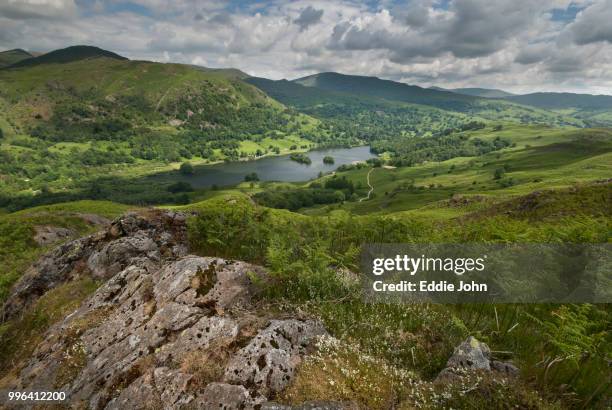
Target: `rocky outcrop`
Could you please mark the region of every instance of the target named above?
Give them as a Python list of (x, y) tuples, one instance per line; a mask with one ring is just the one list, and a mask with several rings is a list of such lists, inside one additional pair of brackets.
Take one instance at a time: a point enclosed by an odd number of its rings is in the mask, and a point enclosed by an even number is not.
[(36, 243), (41, 246), (51, 245), (67, 239), (72, 238), (77, 234), (73, 230), (61, 227), (50, 226), (44, 225), (46, 226), (35, 226), (35, 233), (33, 238)]
[(92, 275), (102, 279), (109, 278), (127, 266), (135, 263), (140, 258), (141, 262), (154, 263), (158, 266), (166, 260), (177, 258), (187, 253), (186, 240), (185, 216), (179, 213), (158, 211), (149, 211), (145, 214), (129, 213), (115, 220), (107, 229), (92, 235), (65, 243), (46, 254), (30, 267), (16, 284), (3, 307), (0, 317), (9, 319), (17, 315), (48, 290), (82, 275)]
[[(26, 306), (29, 295), (36, 295), (70, 278), (77, 269), (106, 280), (80, 307), (61, 322), (51, 327), (28, 361), (19, 370), (19, 380), (12, 390), (65, 391), (71, 406), (94, 409), (181, 408), (249, 409), (262, 406), (291, 383), (298, 365), (314, 347), (316, 338), (327, 334), (322, 325), (315, 320), (295, 318), (275, 318), (262, 312), (254, 297), (259, 292), (252, 279), (266, 280), (267, 274), (263, 268), (248, 263), (217, 258), (186, 255), (183, 227), (177, 214), (155, 213), (153, 217), (131, 214), (118, 219), (104, 232), (66, 244), (44, 257), (17, 289), (21, 298), (12, 297), (12, 306)], [(35, 287), (37, 293), (26, 293)]]
[(226, 368), (224, 378), (227, 382), (251, 386), (260, 395), (265, 396), (282, 391), (292, 379), (297, 365), (315, 337), (326, 333), (322, 326), (314, 321), (284, 320), (280, 321), (274, 320), (268, 327), (263, 330), (233, 357)]
[(483, 371), (488, 372), (493, 371), (501, 373), (507, 376), (518, 376), (520, 370), (511, 363), (498, 361), (491, 361), (491, 349), (484, 343), (479, 341), (472, 336), (470, 336), (458, 346), (447, 362), (446, 367), (439, 374), (436, 381), (451, 381), (456, 379), (470, 371)]

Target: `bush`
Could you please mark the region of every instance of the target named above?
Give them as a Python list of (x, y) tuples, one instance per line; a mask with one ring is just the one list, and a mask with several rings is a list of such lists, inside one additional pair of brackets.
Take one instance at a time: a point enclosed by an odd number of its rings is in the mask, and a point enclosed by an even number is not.
[(168, 186), (167, 191), (173, 193), (186, 192), (190, 192), (194, 191), (194, 190), (191, 184), (187, 183), (188, 182), (179, 181)]
[(244, 180), (248, 182), (255, 182), (260, 180), (258, 174), (255, 172), (253, 172), (246, 175), (245, 174)]
[(193, 165), (189, 162), (183, 162), (180, 167), (179, 172), (184, 175), (193, 175), (194, 173), (194, 169)]
[(329, 165), (331, 165), (335, 163), (335, 161), (333, 157), (329, 156), (325, 156), (323, 159), (323, 163)]

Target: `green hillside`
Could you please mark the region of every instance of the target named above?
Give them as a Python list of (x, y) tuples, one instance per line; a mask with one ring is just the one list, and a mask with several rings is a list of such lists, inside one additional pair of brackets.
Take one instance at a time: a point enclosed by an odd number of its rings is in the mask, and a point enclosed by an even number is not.
[(470, 116), (429, 106), (385, 99), (373, 96), (340, 91), (333, 91), (322, 88), (306, 86), (296, 82), (284, 80), (276, 81), (260, 78), (250, 78), (246, 80), (275, 99), (306, 114), (322, 120), (326, 125), (343, 134), (367, 141), (394, 139), (401, 137), (424, 136), (435, 134), (459, 127), (473, 120)]
[(77, 45), (58, 50), (55, 50), (50, 52), (33, 58), (23, 59), (12, 64), (11, 68), (32, 66), (44, 64), (58, 64), (69, 63), (74, 61), (104, 57), (120, 60), (126, 60), (128, 59), (117, 54), (97, 47)]
[(387, 80), (383, 80), (376, 77), (352, 76), (329, 72), (314, 75), (294, 80), (298, 84), (310, 87), (315, 87), (331, 91), (337, 91), (410, 103), (430, 105), (440, 108), (461, 111), (467, 110), (476, 99), (470, 96), (466, 96), (444, 91), (439, 91)]
[(457, 88), (453, 89), (449, 89), (445, 90), (461, 94), (487, 98), (501, 98), (513, 96), (514, 94), (501, 90), (497, 89), (475, 88)]
[(24, 50), (20, 49), (9, 50), (0, 52), (0, 69), (17, 63), (23, 60), (32, 58), (33, 55)]
[(483, 98), (430, 88), (428, 89), (389, 80), (384, 80), (374, 77), (353, 76), (336, 73), (322, 73), (298, 79), (293, 81), (306, 86), (315, 87), (330, 91), (338, 91), (368, 97), (374, 97), (394, 101), (431, 106), (450, 111), (459, 112), (495, 121), (508, 121), (528, 124), (535, 123), (554, 125), (561, 125), (584, 126), (584, 122), (580, 119), (565, 113), (556, 113), (548, 110), (501, 100)]
[(0, 173), (4, 182), (0, 188), (1, 203), (16, 195), (35, 195), (41, 192), (71, 192), (85, 181), (103, 175), (137, 174), (178, 167), (183, 160), (201, 163), (262, 156), (288, 152), (293, 145), (309, 148), (319, 144), (338, 143), (330, 131), (321, 128), (319, 121), (287, 108), (255, 87), (241, 80), (243, 74), (237, 70), (217, 70), (185, 65), (126, 60), (95, 48), (72, 47), (35, 58), (37, 63), (0, 69)]
[(580, 119), (588, 126), (612, 126), (612, 96), (606, 95), (574, 94), (575, 93), (535, 93), (531, 94), (521, 95), (506, 97), (507, 100), (540, 108), (557, 112), (558, 113)]
[(573, 93), (566, 93), (542, 92), (540, 93), (535, 93), (522, 95), (518, 95), (507, 97), (508, 100), (545, 109), (563, 109), (567, 108), (612, 110), (612, 96), (606, 95), (577, 94)]

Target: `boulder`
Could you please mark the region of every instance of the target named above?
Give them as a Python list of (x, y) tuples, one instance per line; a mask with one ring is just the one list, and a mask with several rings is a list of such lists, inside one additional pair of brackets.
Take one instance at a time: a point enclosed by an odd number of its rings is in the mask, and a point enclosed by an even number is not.
[(473, 371), (481, 371), (488, 372), (493, 371), (509, 377), (514, 377), (519, 375), (519, 369), (511, 363), (491, 360), (491, 351), (485, 343), (479, 341), (471, 335), (466, 340), (461, 343), (454, 351), (453, 355), (448, 360), (446, 366), (437, 376), (436, 382), (453, 382), (459, 380), (465, 375)]
[(491, 352), (488, 346), (484, 343), (471, 336), (470, 336), (457, 347), (452, 355), (447, 362), (446, 366), (453, 368), (461, 368), (473, 370), (478, 369), (490, 370), (490, 363), (489, 361)]

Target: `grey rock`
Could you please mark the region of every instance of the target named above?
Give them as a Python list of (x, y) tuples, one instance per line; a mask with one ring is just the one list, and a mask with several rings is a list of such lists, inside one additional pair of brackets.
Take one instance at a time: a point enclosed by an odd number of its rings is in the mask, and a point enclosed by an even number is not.
[(207, 385), (203, 392), (193, 403), (192, 408), (203, 409), (214, 409), (239, 410), (251, 407), (253, 402), (249, 392), (244, 386), (214, 382)]
[(74, 237), (76, 233), (73, 230), (65, 228), (52, 226), (36, 226), (35, 229), (34, 241), (38, 244), (42, 246), (50, 245)]
[(289, 385), (294, 375), (296, 368), (301, 361), (301, 357), (306, 353), (306, 349), (312, 345), (316, 337), (327, 334), (322, 325), (316, 321), (302, 321), (294, 319), (287, 320), (273, 320), (271, 324), (254, 337), (249, 344), (240, 350), (232, 359), (226, 368), (224, 379), (230, 383), (254, 386), (253, 390), (264, 396), (281, 391)]
[[(88, 274), (98, 278), (108, 278), (116, 274), (129, 265), (160, 265), (163, 261), (176, 259), (186, 255), (188, 248), (186, 238), (185, 216), (178, 212), (152, 211), (145, 215), (130, 213), (116, 219), (104, 231), (60, 245), (46, 254), (31, 266), (14, 286), (0, 313), (0, 319), (10, 319), (26, 308), (47, 291), (77, 277)], [(55, 229), (57, 236), (61, 231)]]
[(144, 255), (150, 259), (157, 261), (160, 259), (159, 248), (155, 242), (144, 232), (138, 232), (133, 235), (121, 238), (110, 242), (103, 246), (99, 251), (95, 251), (87, 260), (87, 266), (95, 277), (101, 278), (110, 277), (117, 273), (130, 264), (132, 258)]
[(498, 361), (491, 361), (491, 352), (488, 346), (484, 343), (479, 341), (474, 337), (470, 336), (456, 348), (453, 354), (447, 362), (446, 367), (437, 375), (436, 382), (451, 382), (459, 380), (469, 372), (477, 370), (489, 372), (494, 371), (501, 373), (506, 376), (514, 377), (519, 375), (519, 369), (511, 363)]
[(505, 375), (512, 377), (516, 377), (520, 374), (520, 370), (510, 362), (491, 361), (490, 366), (492, 371), (496, 371)]
[[(177, 213), (156, 213), (149, 215), (129, 214), (116, 220), (103, 232), (63, 245), (44, 257), (32, 267), (31, 278), (20, 282), (17, 289), (22, 289), (23, 302), (12, 306), (26, 306), (26, 301), (68, 280), (79, 272), (107, 279), (77, 310), (49, 329), (31, 356), (18, 370), (19, 378), (9, 387), (13, 390), (60, 390), (66, 392), (70, 403), (80, 408), (101, 409), (129, 409), (152, 408), (175, 409), (203, 408), (254, 409), (288, 386), (301, 359), (313, 349), (315, 338), (327, 333), (318, 321), (293, 319), (271, 320), (258, 314), (254, 300), (257, 290), (251, 281), (253, 274), (265, 279), (266, 273), (263, 268), (238, 261), (177, 254), (171, 249), (186, 248), (184, 233), (184, 217)], [(299, 409), (337, 409), (331, 403)], [(206, 370), (207, 360), (215, 360), (212, 371)]]
[(1, 317), (5, 320), (15, 316), (49, 290), (69, 280), (78, 274), (79, 263), (91, 253), (94, 242), (91, 237), (85, 237), (60, 245), (42, 257), (30, 267), (26, 271), (12, 289), (2, 309)]
[(453, 354), (448, 360), (446, 365), (447, 367), (471, 369), (481, 369), (490, 370), (489, 357), (490, 359), (490, 348), (484, 343), (471, 336), (470, 336), (456, 348)]

